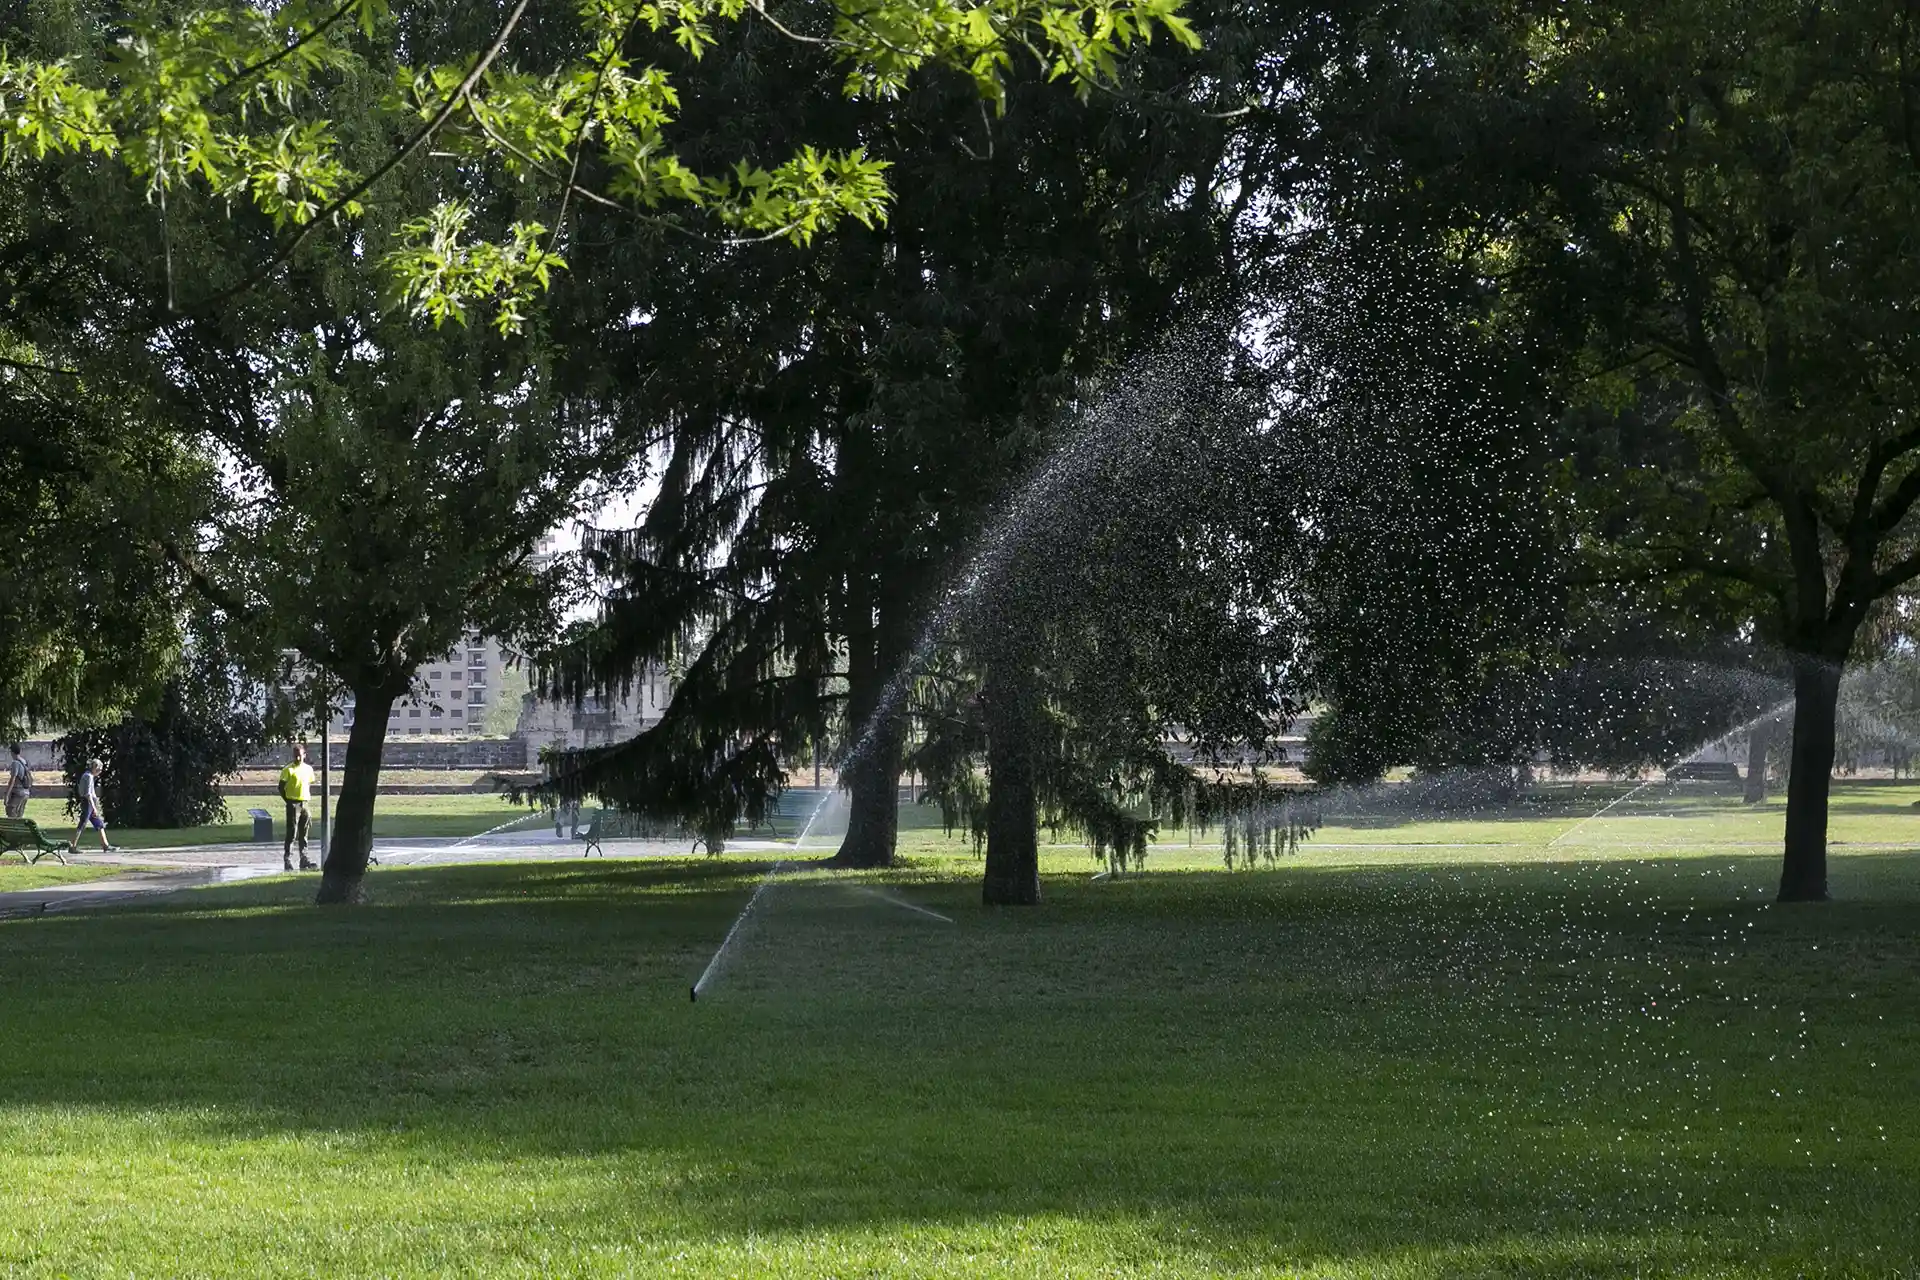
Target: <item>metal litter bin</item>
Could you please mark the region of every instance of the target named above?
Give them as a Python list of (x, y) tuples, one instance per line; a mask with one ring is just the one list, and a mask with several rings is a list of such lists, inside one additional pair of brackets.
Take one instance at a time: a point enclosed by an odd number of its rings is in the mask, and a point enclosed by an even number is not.
[(270, 813), (264, 809), (254, 808), (248, 811), (253, 823), (252, 838), (255, 842), (263, 842), (270, 843), (274, 841), (273, 819)]

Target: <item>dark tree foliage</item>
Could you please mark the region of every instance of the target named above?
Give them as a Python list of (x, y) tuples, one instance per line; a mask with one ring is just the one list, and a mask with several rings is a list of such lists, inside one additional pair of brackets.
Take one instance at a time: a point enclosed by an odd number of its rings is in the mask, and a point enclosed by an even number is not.
[[(1290, 691), (1298, 631), (1289, 570), (1298, 551), (1294, 478), (1271, 421), (1262, 383), (1228, 332), (1196, 325), (1125, 373), (1089, 387), (1065, 443), (1002, 509), (991, 538), (956, 577), (964, 592), (950, 604), (952, 650), (919, 692), (924, 739), (910, 758), (951, 825), (965, 824), (987, 841), (989, 901), (1032, 901), (1038, 893), (1036, 852), (1018, 837), (1034, 823), (996, 833), (1011, 761), (1021, 802), (1049, 829), (1079, 833), (1114, 868), (1138, 864), (1161, 825), (1234, 819), (1240, 833), (1262, 841), (1275, 828), (1298, 832), (1300, 815), (1259, 785), (1257, 768), (1299, 707)], [(994, 752), (996, 734), (1013, 739), (1011, 751)], [(1015, 851), (995, 858), (996, 834)]]
[(1915, 90), (1920, 24), (1906, 0), (1813, 6), (1792, 0), (1685, 0), (1651, 12), (1605, 0), (1422, 8), (1441, 28), (1368, 65), (1364, 76), (1392, 107), (1376, 112), (1363, 195), (1389, 194), (1501, 284), (1512, 310), (1548, 339), (1565, 398), (1633, 412), (1670, 436), (1664, 465), (1588, 473), (1580, 498), (1599, 515), (1629, 515), (1594, 550), (1619, 574), (1705, 587), (1789, 658), (1795, 686), (1791, 777), (1779, 896), (1792, 902), (1826, 897), (1826, 822), (1841, 671), (1873, 647), (1874, 617), (1920, 573), (1920, 380), (1911, 310), (1920, 271), (1913, 228), (1920, 213), (1920, 141)]
[[(864, 866), (892, 858), (895, 785), (909, 733), (903, 675), (927, 604), (1001, 492), (1037, 457), (1082, 376), (1145, 344), (1218, 269), (1222, 214), (1210, 184), (1227, 139), (1222, 127), (1165, 93), (1193, 71), (1149, 56), (1129, 68), (1125, 91), (1078, 104), (1023, 73), (1013, 79), (1006, 116), (982, 112), (968, 85), (934, 79), (891, 111), (799, 92), (828, 70), (804, 51), (748, 37), (695, 72), (720, 76), (736, 128), (753, 103), (768, 146), (789, 130), (860, 138), (889, 161), (899, 199), (884, 229), (844, 232), (806, 254), (763, 246), (738, 252), (716, 273), (710, 248), (667, 246), (643, 263), (576, 256), (576, 274), (646, 272), (647, 315), (598, 315), (596, 347), (619, 352), (615, 368), (679, 367), (689, 376), (641, 390), (672, 437), (657, 496), (640, 530), (598, 539), (594, 549), (612, 585), (600, 629), (549, 658), (548, 685), (569, 695), (630, 679), (644, 661), (674, 662), (682, 677), (661, 725), (632, 743), (568, 760), (569, 782), (630, 806), (719, 826), (755, 813), (782, 780), (786, 761), (830, 735), (843, 748), (855, 805), (843, 861)], [(714, 146), (742, 143), (722, 131)]]
[(58, 741), (67, 780), (74, 787), (89, 758), (100, 758), (104, 769), (97, 780), (108, 817), (117, 825), (145, 828), (183, 828), (223, 820), (228, 812), (219, 785), (268, 742), (264, 687), (242, 675), (222, 648), (201, 638), (190, 644), (180, 666), (148, 705), (108, 727), (73, 731)]
[(18, 730), (37, 723), (71, 724), (114, 715), (154, 687), (172, 662), (179, 640), (176, 614), (180, 584), (159, 553), (156, 538), (183, 526), (196, 503), (200, 468), (177, 451), (131, 432), (121, 415), (103, 413), (69, 378), (49, 381), (0, 369), (0, 474), (7, 476), (5, 533), (0, 538), (0, 726)]
[[(1377, 239), (1344, 245), (1329, 235), (1295, 255), (1271, 344), (1284, 378), (1306, 530), (1307, 679), (1322, 709), (1310, 732), (1308, 771), (1323, 782), (1366, 783), (1395, 766), (1504, 775), (1509, 793), (1541, 751), (1562, 767), (1636, 768), (1672, 763), (1787, 696), (1776, 659), (1741, 633), (1742, 616), (1710, 593), (1600, 574), (1582, 552), (1594, 533), (1575, 497), (1597, 444), (1583, 424), (1563, 418), (1536, 362), (1536, 341), (1503, 325), (1498, 296), (1481, 280), (1434, 249)], [(1645, 448), (1617, 431), (1613, 451)]]
[(1269, 341), (1287, 405), (1282, 420), (1301, 479), (1299, 500), (1306, 547), (1302, 610), (1308, 617), (1307, 682), (1323, 707), (1309, 743), (1309, 771), (1322, 781), (1370, 781), (1395, 764), (1430, 769), (1507, 763), (1535, 746), (1532, 700), (1525, 696), (1566, 606), (1547, 487), (1547, 438), (1537, 388), (1524, 352), (1480, 323), (1486, 308), (1474, 285), (1435, 254), (1385, 238), (1345, 241), (1329, 236), (1294, 251)]

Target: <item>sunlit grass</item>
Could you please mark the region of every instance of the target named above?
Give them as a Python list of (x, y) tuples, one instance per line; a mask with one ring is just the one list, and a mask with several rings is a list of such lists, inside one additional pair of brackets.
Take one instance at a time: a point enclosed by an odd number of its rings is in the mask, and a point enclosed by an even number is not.
[(62, 865), (50, 859), (31, 865), (24, 865), (9, 854), (5, 861), (0, 861), (0, 893), (79, 883), (123, 873), (124, 869), (111, 866)]
[[(699, 1005), (685, 994), (770, 862), (746, 857), (375, 871), (368, 908), (321, 912), (292, 881), (217, 888), (119, 912), (0, 924), (0, 1186), (0, 1271), (9, 1274), (1360, 1276), (1901, 1275), (1920, 1265), (1920, 1028), (1914, 1021), (1920, 855), (1836, 855), (1834, 904), (1772, 907), (1773, 858), (1707, 846), (1642, 860), (1594, 847), (1465, 864), (1436, 845), (1307, 853), (1275, 870), (1229, 874), (1164, 848), (1139, 876), (1095, 882), (1084, 850), (1050, 849), (1043, 908), (982, 911), (970, 846), (915, 834), (907, 869), (849, 880), (814, 870), (776, 880)], [(900, 909), (870, 885), (954, 917), (951, 925)]]

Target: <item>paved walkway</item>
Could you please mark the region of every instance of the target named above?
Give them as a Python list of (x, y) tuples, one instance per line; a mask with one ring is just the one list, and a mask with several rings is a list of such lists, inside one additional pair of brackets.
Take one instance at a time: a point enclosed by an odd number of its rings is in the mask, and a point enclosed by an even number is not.
[[(281, 844), (249, 842), (116, 851), (110, 855), (84, 854), (69, 860), (76, 865), (124, 867), (124, 873), (90, 881), (0, 893), (0, 919), (46, 914), (111, 905), (151, 895), (283, 874)], [(373, 854), (379, 866), (390, 868), (506, 861), (557, 861), (582, 858), (583, 844), (577, 839), (555, 836), (551, 828), (532, 828), (453, 839), (441, 838), (376, 839)], [(689, 849), (686, 841), (610, 840), (603, 843), (606, 856), (616, 858), (687, 856)], [(744, 852), (791, 850), (792, 843), (744, 840), (729, 843), (729, 849)]]

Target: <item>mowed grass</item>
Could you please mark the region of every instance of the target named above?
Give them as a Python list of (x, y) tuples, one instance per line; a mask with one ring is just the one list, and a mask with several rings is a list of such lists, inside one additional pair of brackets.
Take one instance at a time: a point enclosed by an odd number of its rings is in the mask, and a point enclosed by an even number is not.
[(8, 860), (0, 863), (0, 893), (79, 883), (124, 874), (125, 868), (108, 866), (63, 865), (49, 859), (30, 865), (15, 861), (10, 854)]
[[(465, 838), (519, 819), (530, 827), (540, 820), (523, 806), (514, 806), (498, 795), (384, 795), (377, 796), (374, 823), (375, 838)], [(228, 801), (229, 816), (239, 820), (181, 829), (128, 828), (116, 824), (112, 810), (107, 813), (109, 840), (117, 847), (135, 850), (248, 842), (253, 838), (248, 808), (259, 807), (273, 815), (276, 840), (284, 838), (284, 805), (275, 797), (236, 797)], [(67, 813), (65, 799), (37, 799), (29, 801), (26, 816), (36, 821), (49, 838), (63, 842), (73, 836), (75, 819)], [(90, 829), (81, 840), (82, 851), (98, 849), (97, 838)], [(318, 822), (319, 808), (317, 800), (310, 806), (311, 820)]]
[(1886, 848), (1835, 857), (1833, 904), (1773, 907), (1774, 858), (1711, 843), (1637, 858), (1621, 847), (1551, 848), (1523, 821), (1504, 862), (1430, 841), (1400, 850), (1315, 848), (1274, 870), (1224, 874), (1206, 849), (1163, 848), (1143, 875), (1094, 882), (1084, 851), (1050, 850), (1043, 907), (983, 911), (969, 847), (919, 831), (909, 867), (866, 877), (782, 873), (763, 891), (697, 1005), (686, 994), (770, 865), (746, 856), (376, 871), (367, 907), (320, 912), (291, 881), (224, 887), (117, 911), (0, 924), (0, 1271), (10, 1275), (1637, 1276), (1904, 1276), (1920, 1268), (1920, 854)]

